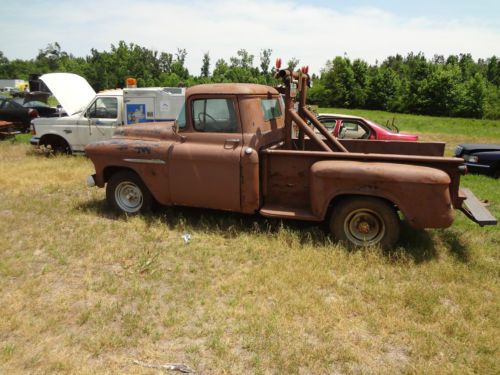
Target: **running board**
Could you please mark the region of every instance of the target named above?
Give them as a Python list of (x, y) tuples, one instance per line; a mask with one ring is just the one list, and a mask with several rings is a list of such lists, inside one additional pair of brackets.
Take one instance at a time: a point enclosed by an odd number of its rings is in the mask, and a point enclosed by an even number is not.
[(275, 205), (270, 204), (264, 206), (259, 210), (260, 214), (266, 217), (275, 218), (293, 219), (297, 220), (314, 221), (321, 221), (321, 219), (313, 215), (309, 209), (301, 208), (291, 208), (287, 206)]
[(461, 210), (467, 217), (481, 226), (490, 225), (497, 225), (497, 220), (489, 211), (485, 206), (469, 189), (465, 188), (460, 189), (466, 198), (461, 209)]

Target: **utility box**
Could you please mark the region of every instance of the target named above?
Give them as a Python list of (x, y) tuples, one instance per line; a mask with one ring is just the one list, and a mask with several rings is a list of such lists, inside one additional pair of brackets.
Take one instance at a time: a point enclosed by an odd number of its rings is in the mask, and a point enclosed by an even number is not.
[(125, 88), (123, 91), (125, 111), (124, 121), (125, 125), (148, 122), (153, 122), (174, 121), (177, 117), (184, 103), (185, 97), (185, 88), (179, 88), (168, 87), (164, 88)]

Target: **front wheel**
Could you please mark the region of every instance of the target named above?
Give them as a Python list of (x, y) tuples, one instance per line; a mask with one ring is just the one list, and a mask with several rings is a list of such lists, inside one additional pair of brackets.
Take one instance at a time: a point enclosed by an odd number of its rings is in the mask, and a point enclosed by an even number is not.
[(153, 199), (151, 194), (138, 175), (130, 171), (121, 171), (112, 175), (107, 184), (106, 189), (106, 198), (109, 204), (114, 210), (124, 212), (130, 214), (135, 214), (141, 212), (148, 212), (151, 208)]
[(356, 197), (343, 200), (334, 207), (330, 221), (330, 230), (336, 240), (346, 243), (349, 247), (381, 246), (382, 248), (389, 249), (395, 245), (399, 237), (400, 227), (400, 221), (394, 207), (385, 201), (377, 198), (367, 197)]
[(44, 147), (52, 153), (54, 154), (58, 154), (71, 155), (72, 153), (71, 148), (67, 142), (64, 139), (60, 138), (53, 138), (46, 141), (45, 140), (39, 144)]

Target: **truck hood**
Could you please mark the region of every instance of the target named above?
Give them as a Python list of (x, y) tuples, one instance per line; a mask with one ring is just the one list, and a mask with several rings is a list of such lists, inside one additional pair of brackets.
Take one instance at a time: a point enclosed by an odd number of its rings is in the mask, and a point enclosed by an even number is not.
[(93, 98), (95, 97), (96, 93), (85, 79), (78, 75), (70, 73), (49, 73), (41, 76), (40, 78), (50, 90), (62, 106), (69, 116), (78, 112), (88, 105)]

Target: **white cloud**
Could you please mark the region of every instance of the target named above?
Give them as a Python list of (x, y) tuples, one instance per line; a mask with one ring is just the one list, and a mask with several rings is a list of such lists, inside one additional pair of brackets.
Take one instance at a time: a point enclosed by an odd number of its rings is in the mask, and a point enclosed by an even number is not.
[(133, 0), (107, 1), (90, 0), (80, 3), (60, 3), (56, 8), (36, 9), (36, 3), (30, 6), (30, 12), (21, 18), (25, 24), (20, 27), (18, 17), (11, 23), (7, 21), (0, 26), (5, 34), (7, 30), (17, 30), (2, 42), (1, 50), (10, 58), (31, 58), (49, 42), (58, 41), (64, 50), (79, 56), (89, 55), (91, 47), (107, 51), (111, 44), (123, 40), (161, 51), (175, 52), (177, 47), (184, 48), (188, 51), (187, 64), (191, 74), (199, 74), (203, 52), (209, 51), (212, 59), (212, 65), (221, 57), (227, 60), (243, 47), (256, 56), (254, 64), (258, 65), (260, 49), (272, 47), (274, 57), (280, 56), (285, 61), (292, 57), (300, 58), (301, 64), (308, 64), (315, 73), (324, 66), (326, 60), (345, 53), (352, 58), (361, 58), (373, 63), (390, 55), (422, 51), (429, 57), (438, 54), (470, 53), (476, 58), (500, 55), (500, 29), (493, 27), (482, 26), (481, 20), (467, 19), (434, 19), (408, 16), (404, 18), (373, 7), (364, 7), (341, 13), (330, 8), (302, 4), (298, 2), (270, 0), (251, 0), (235, 1), (223, 0), (187, 2), (150, 0), (138, 2)]

